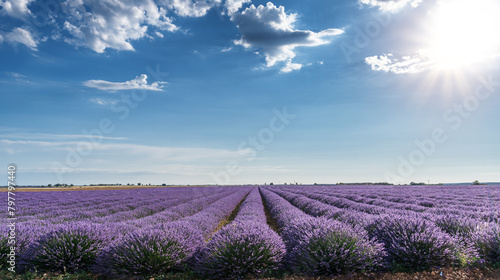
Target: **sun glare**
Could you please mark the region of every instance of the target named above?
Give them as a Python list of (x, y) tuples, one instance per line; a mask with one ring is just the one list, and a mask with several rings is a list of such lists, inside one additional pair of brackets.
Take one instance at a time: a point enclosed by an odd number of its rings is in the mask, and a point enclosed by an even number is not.
[(444, 1), (439, 1), (437, 9), (430, 15), (432, 19), (428, 22), (430, 32), (429, 41), (428, 54), (434, 58), (438, 68), (456, 68), (487, 60), (497, 54), (500, 46), (500, 37), (498, 32), (500, 25), (500, 3), (496, 0), (446, 0)]

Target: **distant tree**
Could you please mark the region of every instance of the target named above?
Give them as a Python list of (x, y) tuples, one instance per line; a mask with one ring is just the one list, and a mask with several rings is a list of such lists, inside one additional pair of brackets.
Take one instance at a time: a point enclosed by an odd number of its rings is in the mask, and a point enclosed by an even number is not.
[(162, 183), (162, 186), (166, 186), (165, 182), (163, 185)]
[(474, 180), (472, 184), (475, 185), (480, 185), (480, 182), (477, 180), (475, 180), (475, 182)]
[(49, 184), (46, 186), (51, 187), (52, 187), (52, 184)]
[(270, 185), (273, 185), (273, 182), (271, 182)]
[(141, 186), (141, 183), (136, 184), (139, 186)]

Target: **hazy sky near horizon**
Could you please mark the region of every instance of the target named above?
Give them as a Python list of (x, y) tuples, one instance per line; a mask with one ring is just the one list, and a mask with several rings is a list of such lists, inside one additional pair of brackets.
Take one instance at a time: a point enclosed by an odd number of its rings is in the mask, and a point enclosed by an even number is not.
[(1, 0), (0, 5), (0, 160), (7, 178), (7, 166), (11, 163), (18, 165), (17, 183), (25, 185), (48, 184), (138, 183), (169, 184), (319, 183), (386, 181), (394, 183), (500, 181), (500, 79), (499, 56), (500, 3), (493, 0), (359, 0), (263, 1), (241, 0)]

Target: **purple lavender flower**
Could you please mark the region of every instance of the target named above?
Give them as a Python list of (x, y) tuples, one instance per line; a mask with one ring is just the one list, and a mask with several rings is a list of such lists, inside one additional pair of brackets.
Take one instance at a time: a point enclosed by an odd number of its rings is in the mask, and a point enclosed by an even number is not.
[(475, 230), (479, 223), (480, 222), (469, 217), (460, 216), (456, 215), (445, 215), (437, 216), (433, 219), (437, 226), (447, 233), (453, 236), (470, 237)]

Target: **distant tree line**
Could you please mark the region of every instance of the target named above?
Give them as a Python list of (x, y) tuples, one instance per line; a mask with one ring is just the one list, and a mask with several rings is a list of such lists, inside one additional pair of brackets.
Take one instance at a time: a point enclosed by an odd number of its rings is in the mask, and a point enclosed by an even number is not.
[[(58, 183), (53, 185), (52, 184), (48, 184), (47, 187), (72, 187), (75, 185), (71, 184), (62, 184)], [(42, 187), (44, 187), (43, 185)]]

